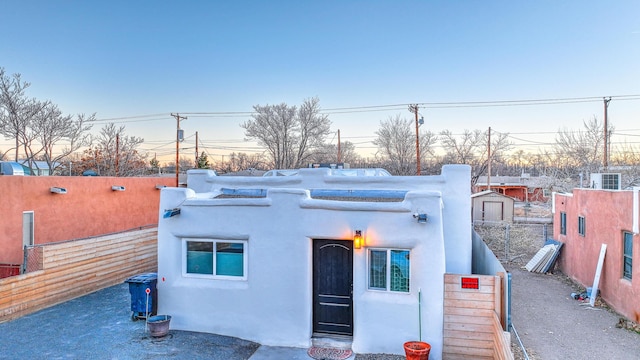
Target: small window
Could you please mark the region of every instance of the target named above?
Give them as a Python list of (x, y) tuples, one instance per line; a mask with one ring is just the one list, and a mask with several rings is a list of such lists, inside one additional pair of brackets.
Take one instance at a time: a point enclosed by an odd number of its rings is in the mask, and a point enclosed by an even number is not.
[(368, 258), (369, 276), (368, 288), (372, 290), (376, 290), (398, 292), (409, 292), (410, 288), (410, 250), (380, 249), (370, 249)]
[(560, 215), (560, 234), (562, 235), (566, 235), (566, 214), (565, 212), (561, 212)]
[(624, 232), (623, 235), (623, 278), (630, 280), (632, 279), (632, 263), (633, 255), (632, 257), (633, 251), (633, 234), (629, 232)]
[(184, 258), (185, 274), (206, 277), (216, 277), (235, 279), (246, 279), (246, 241), (228, 241), (218, 240), (200, 239), (198, 240), (184, 240), (184, 247), (185, 254)]
[(23, 214), (23, 247), (29, 247), (34, 245), (34, 211), (24, 211)]
[(550, 190), (548, 189), (543, 189), (543, 197), (548, 198), (551, 194), (550, 195)]
[(583, 216), (579, 216), (578, 219), (578, 229), (579, 235), (583, 236), (583, 237), (585, 236), (586, 228), (585, 221), (585, 217)]

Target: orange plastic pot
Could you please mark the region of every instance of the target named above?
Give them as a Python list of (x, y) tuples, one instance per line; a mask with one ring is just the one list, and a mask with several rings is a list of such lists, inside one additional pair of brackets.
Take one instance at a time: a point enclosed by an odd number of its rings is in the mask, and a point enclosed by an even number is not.
[(404, 343), (404, 347), (407, 360), (428, 360), (431, 347), (429, 343), (418, 341), (411, 341)]

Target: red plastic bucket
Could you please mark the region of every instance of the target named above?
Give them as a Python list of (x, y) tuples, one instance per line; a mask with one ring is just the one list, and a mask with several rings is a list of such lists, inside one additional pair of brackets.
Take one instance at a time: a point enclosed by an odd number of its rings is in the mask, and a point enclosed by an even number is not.
[(418, 341), (411, 341), (404, 343), (404, 347), (407, 360), (428, 360), (431, 347), (429, 343)]

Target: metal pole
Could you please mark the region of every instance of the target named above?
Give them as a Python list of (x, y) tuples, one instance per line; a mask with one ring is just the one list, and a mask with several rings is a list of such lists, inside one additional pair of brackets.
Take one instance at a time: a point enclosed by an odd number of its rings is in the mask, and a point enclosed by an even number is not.
[(421, 307), (421, 289), (419, 288), (418, 292), (418, 296), (419, 314), (419, 341), (422, 341), (422, 331), (421, 333), (422, 326)]
[(21, 274), (25, 274), (27, 272), (28, 266), (27, 267), (28, 259), (28, 250), (27, 245), (24, 245), (23, 250), (24, 248), (23, 257), (23, 262), (21, 272)]

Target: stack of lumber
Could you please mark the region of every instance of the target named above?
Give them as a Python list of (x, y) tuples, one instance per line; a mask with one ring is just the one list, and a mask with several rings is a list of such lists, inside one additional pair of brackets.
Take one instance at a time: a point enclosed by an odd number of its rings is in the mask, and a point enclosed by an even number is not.
[(548, 240), (545, 244), (534, 256), (526, 265), (525, 267), (529, 272), (546, 273), (553, 266), (559, 254), (560, 250), (562, 246), (562, 243), (557, 241), (552, 240)]

